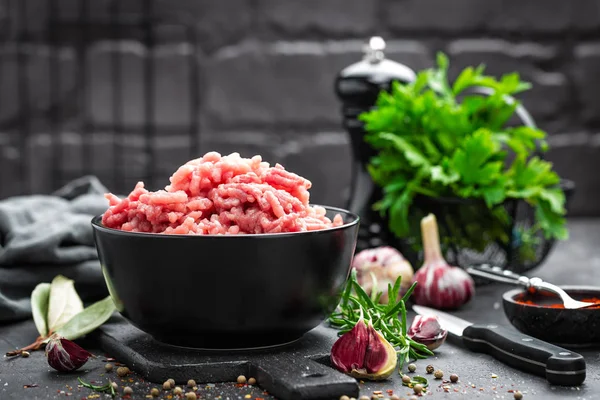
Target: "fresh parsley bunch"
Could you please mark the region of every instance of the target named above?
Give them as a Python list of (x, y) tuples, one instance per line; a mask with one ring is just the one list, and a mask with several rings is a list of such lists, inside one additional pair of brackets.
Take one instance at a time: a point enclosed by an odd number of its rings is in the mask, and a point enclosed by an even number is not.
[[(390, 92), (381, 91), (375, 108), (359, 116), (368, 132), (364, 139), (378, 152), (367, 167), (374, 182), (382, 188), (383, 196), (373, 207), (388, 218), (390, 231), (401, 238), (416, 234), (419, 225), (413, 221), (421, 217), (412, 212), (416, 196), (455, 198), (477, 200), (464, 210), (463, 215), (456, 215), (445, 222), (454, 226), (460, 237), (451, 238), (455, 243), (482, 251), (490, 240), (506, 245), (510, 243), (509, 216), (503, 204), (507, 199), (523, 199), (535, 209), (535, 224), (527, 234), (531, 235), (541, 230), (546, 238), (566, 239), (568, 235), (565, 223), (565, 195), (558, 185), (561, 178), (552, 170), (552, 164), (536, 155), (547, 150), (546, 133), (539, 129), (528, 126), (509, 124), (518, 104), (513, 95), (529, 89), (532, 85), (521, 81), (517, 73), (506, 74), (499, 79), (484, 75), (484, 66), (465, 68), (452, 84), (447, 74), (449, 62), (444, 53), (438, 53), (437, 67), (418, 72), (416, 80), (408, 84), (395, 83)], [(489, 96), (471, 92), (476, 87), (492, 89)]]

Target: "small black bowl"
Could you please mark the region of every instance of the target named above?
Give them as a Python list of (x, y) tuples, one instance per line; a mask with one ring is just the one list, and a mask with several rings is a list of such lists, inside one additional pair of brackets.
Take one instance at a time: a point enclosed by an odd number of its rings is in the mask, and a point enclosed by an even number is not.
[[(503, 294), (503, 303), (505, 314), (513, 326), (523, 333), (550, 343), (568, 348), (595, 347), (600, 345), (600, 308), (596, 307), (577, 309), (552, 308), (548, 306), (562, 302), (557, 296), (540, 292), (536, 293), (530, 293), (523, 289), (514, 289)], [(577, 300), (583, 300), (587, 298), (600, 298), (600, 288), (584, 286), (561, 286), (570, 296)], [(520, 303), (524, 300), (531, 300), (535, 305)]]
[(318, 231), (287, 233), (243, 235), (171, 235), (128, 232), (104, 227), (100, 216), (93, 218), (94, 238), (107, 286), (119, 312), (135, 326), (162, 342), (181, 346), (214, 349), (250, 348), (279, 345), (294, 341), (321, 323), (336, 306), (350, 271), (358, 233), (359, 217), (345, 210), (325, 206), (329, 218), (339, 213), (345, 222), (342, 226)]

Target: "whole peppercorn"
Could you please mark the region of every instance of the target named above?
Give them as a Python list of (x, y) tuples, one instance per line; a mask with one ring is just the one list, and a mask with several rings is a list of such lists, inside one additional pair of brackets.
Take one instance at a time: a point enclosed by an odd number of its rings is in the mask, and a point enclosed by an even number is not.
[(163, 390), (169, 390), (171, 389), (171, 385), (169, 381), (165, 381), (162, 386), (163, 388)]
[(250, 385), (255, 385), (257, 381), (256, 380), (254, 377), (251, 377), (249, 378), (247, 383)]
[(197, 398), (196, 393), (192, 392), (187, 392), (185, 396), (186, 396), (186, 400), (196, 400)]
[(119, 377), (123, 377), (129, 374), (130, 372), (129, 368), (127, 367), (120, 367), (118, 368), (117, 369), (117, 374)]
[(523, 397), (522, 393), (519, 391), (515, 391), (514, 394), (514, 399), (517, 400), (521, 400)]
[(118, 384), (115, 382), (111, 382), (112, 387), (116, 390), (118, 389)]
[(107, 363), (104, 368), (105, 368), (105, 371), (110, 372), (113, 370), (113, 365), (109, 363)]
[(437, 379), (442, 379), (444, 374), (443, 375), (443, 371), (438, 369), (434, 373), (434, 377)]
[(434, 372), (434, 368), (431, 364), (426, 366), (426, 371), (429, 375), (430, 374)]
[(22, 351), (21, 356), (21, 357), (26, 358), (30, 356), (30, 353), (27, 351)]
[(177, 396), (178, 395), (182, 395), (183, 393), (183, 391), (181, 387), (178, 386), (174, 388), (173, 393), (173, 394)]
[(364, 395), (362, 396), (361, 397), (360, 395), (359, 400), (370, 400), (370, 398), (368, 396)]
[(171, 388), (174, 388), (176, 383), (175, 384), (175, 380), (171, 378), (170, 378), (167, 380), (170, 384)]
[(450, 375), (450, 378), (451, 382), (455, 383), (457, 382), (459, 378), (457, 374), (454, 373)]
[(390, 395), (390, 400), (400, 400), (400, 397), (398, 395), (394, 394), (391, 397)]
[(123, 393), (126, 395), (130, 395), (133, 394), (133, 389), (131, 387), (127, 386), (123, 389)]
[(159, 395), (159, 390), (157, 388), (153, 388), (152, 390), (151, 388), (151, 395), (154, 397), (158, 397)]
[(410, 376), (406, 375), (403, 375), (402, 378), (402, 382), (406, 384), (408, 384), (412, 381), (411, 380)]
[(190, 387), (191, 388), (196, 386), (196, 384), (195, 380), (191, 379), (187, 381), (187, 387)]
[(414, 385), (413, 389), (416, 394), (420, 394), (423, 390), (423, 386), (421, 384), (418, 384)]
[(415, 372), (417, 368), (415, 364), (412, 363), (408, 365), (408, 371), (411, 372)]
[(348, 396), (344, 395), (343, 395), (338, 399), (341, 400), (350, 400), (350, 398)]
[(240, 384), (245, 384), (247, 381), (246, 377), (243, 375), (241, 375), (237, 377), (237, 383)]

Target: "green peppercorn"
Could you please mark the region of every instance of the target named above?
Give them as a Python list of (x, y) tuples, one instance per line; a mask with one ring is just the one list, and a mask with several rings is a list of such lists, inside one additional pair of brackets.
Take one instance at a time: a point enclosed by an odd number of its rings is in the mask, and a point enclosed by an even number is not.
[(434, 377), (437, 379), (442, 379), (444, 374), (443, 375), (443, 371), (438, 369), (434, 373)]
[(408, 365), (408, 371), (411, 372), (415, 372), (417, 368), (415, 364), (412, 363)]
[(151, 396), (156, 397), (158, 397), (160, 392), (159, 391), (157, 388), (152, 388), (151, 391)]
[(187, 387), (190, 387), (191, 388), (196, 386), (196, 384), (195, 380), (191, 379), (187, 381)]
[(338, 399), (341, 400), (350, 400), (350, 398), (348, 396), (344, 395), (343, 395)]
[(113, 370), (113, 365), (109, 363), (107, 363), (104, 368), (105, 368), (105, 371), (110, 372)]
[(174, 395), (179, 396), (177, 395), (182, 395), (183, 393), (183, 391), (181, 387), (178, 386), (174, 388), (173, 393)]
[(434, 371), (434, 367), (431, 365), (427, 365), (426, 367), (426, 371), (428, 374), (432, 374)]
[(131, 387), (127, 386), (125, 388), (124, 386), (123, 392), (125, 395), (129, 395), (133, 394), (133, 389)]
[(450, 375), (450, 378), (451, 382), (455, 383), (457, 382), (459, 378), (457, 374), (454, 373)]
[(413, 390), (416, 394), (420, 394), (423, 390), (423, 386), (420, 384), (416, 384), (415, 386), (414, 384)]
[(523, 394), (519, 391), (515, 391), (514, 394), (514, 399), (517, 400), (521, 400), (523, 398)]
[(406, 384), (408, 384), (412, 381), (411, 380), (410, 376), (406, 375), (403, 375), (402, 378), (402, 382)]

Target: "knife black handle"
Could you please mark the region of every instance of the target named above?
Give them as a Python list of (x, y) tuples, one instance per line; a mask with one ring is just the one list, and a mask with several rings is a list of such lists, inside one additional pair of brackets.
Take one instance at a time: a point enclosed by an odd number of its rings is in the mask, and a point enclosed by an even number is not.
[(463, 341), (465, 346), (473, 351), (489, 354), (500, 361), (515, 368), (545, 377), (552, 384), (566, 386), (578, 386), (586, 379), (586, 364), (583, 356), (568, 350), (517, 332), (491, 324), (489, 325), (471, 325), (463, 331)]

